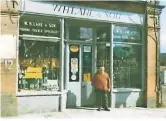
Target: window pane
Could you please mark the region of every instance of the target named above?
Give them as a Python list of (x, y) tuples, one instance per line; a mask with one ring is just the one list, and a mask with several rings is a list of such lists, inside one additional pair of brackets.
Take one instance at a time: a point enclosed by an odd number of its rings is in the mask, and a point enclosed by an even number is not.
[(117, 42), (127, 42), (140, 43), (141, 41), (141, 32), (140, 28), (133, 27), (119, 26), (114, 26), (113, 33), (114, 37), (113, 40)]
[(60, 43), (58, 42), (54, 42), (38, 41), (24, 40), (20, 40), (19, 51), (19, 71), (18, 75), (19, 83), (18, 85), (19, 91), (23, 91), (30, 90), (34, 91), (41, 90), (59, 90), (59, 85), (60, 73), (59, 75), (60, 63), (59, 51)]
[(142, 56), (141, 51), (142, 53), (141, 48), (143, 46), (134, 45), (114, 44), (113, 51), (113, 62), (114, 68), (113, 66), (114, 78), (113, 76), (114, 84), (114, 88), (141, 88), (142, 80), (142, 76), (141, 71), (142, 73), (141, 66)]
[(106, 70), (107, 73), (110, 73), (110, 46), (106, 46), (106, 43), (102, 44), (98, 44), (97, 47), (97, 68), (101, 67), (99, 66), (104, 66)]
[(87, 40), (92, 41), (92, 35), (93, 31), (92, 33), (92, 28), (85, 27), (81, 26), (70, 26), (69, 29), (69, 39), (74, 40), (85, 40), (89, 41)]
[(110, 40), (110, 25), (109, 25), (105, 27), (101, 27), (97, 28), (97, 42), (109, 42)]
[(83, 77), (83, 81), (86, 82), (90, 82), (91, 81), (92, 71), (92, 47), (90, 46), (85, 45), (87, 46), (83, 46), (83, 60), (82, 65)]

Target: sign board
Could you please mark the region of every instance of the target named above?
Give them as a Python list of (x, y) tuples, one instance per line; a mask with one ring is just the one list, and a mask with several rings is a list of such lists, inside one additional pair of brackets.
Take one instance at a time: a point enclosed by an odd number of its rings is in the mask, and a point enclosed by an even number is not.
[[(20, 8), (20, 11), (25, 12), (39, 13), (46, 14), (54, 15), (58, 16), (71, 17), (87, 19), (95, 20), (99, 20), (111, 22), (119, 22), (135, 24), (143, 24), (144, 16), (143, 14), (140, 14), (128, 12), (124, 12), (112, 10), (97, 9), (95, 8), (86, 7), (71, 5), (56, 3), (57, 2), (35, 1), (29, 0), (25, 0), (22, 4)], [(36, 8), (37, 6), (37, 10)]]
[(141, 29), (137, 27), (133, 27), (121, 26), (114, 26), (113, 32), (114, 36), (113, 35), (114, 41), (127, 42), (127, 41), (132, 42), (140, 43), (141, 41)]
[(55, 37), (59, 37), (60, 35), (60, 20), (58, 20), (58, 19), (54, 17), (50, 17), (35, 15), (27, 15), (25, 14), (20, 17), (19, 26), (19, 34), (22, 35), (29, 35), (40, 36)]

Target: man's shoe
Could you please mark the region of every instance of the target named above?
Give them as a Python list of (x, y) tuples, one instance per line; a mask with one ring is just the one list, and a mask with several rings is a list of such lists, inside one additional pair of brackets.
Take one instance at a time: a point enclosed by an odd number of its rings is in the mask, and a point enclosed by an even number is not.
[(111, 110), (107, 108), (103, 109), (106, 111), (110, 111)]
[(97, 111), (101, 111), (101, 108), (98, 108)]

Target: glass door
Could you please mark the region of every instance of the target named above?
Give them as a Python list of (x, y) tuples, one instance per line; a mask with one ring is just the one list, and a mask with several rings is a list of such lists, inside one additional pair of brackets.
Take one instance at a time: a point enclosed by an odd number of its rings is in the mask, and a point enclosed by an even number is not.
[(82, 45), (81, 48), (82, 46), (82, 51), (81, 55), (82, 54), (81, 58), (82, 64), (81, 69), (82, 71), (81, 76), (82, 74), (81, 90), (81, 106), (91, 106), (95, 104), (95, 94), (94, 89), (91, 85), (92, 73), (93, 69), (92, 71), (93, 66), (92, 59), (93, 61), (92, 57), (92, 53), (93, 53), (92, 49), (92, 45)]
[(68, 85), (68, 90), (67, 105), (68, 107), (72, 107), (87, 106), (92, 105), (95, 103), (95, 99), (94, 90), (92, 86), (91, 87), (92, 69), (92, 65), (93, 67), (92, 60), (92, 45), (86, 44), (69, 44), (69, 61), (68, 65), (69, 69), (69, 76)]
[(68, 60), (67, 64), (68, 72), (65, 74), (68, 75), (67, 86), (68, 90), (67, 97), (67, 107), (77, 107), (81, 106), (81, 87), (80, 89), (81, 81), (81, 75), (80, 77), (81, 71), (81, 63), (80, 59), (81, 47), (79, 44), (69, 44), (68, 47), (69, 47), (67, 53), (68, 57), (67, 61)]

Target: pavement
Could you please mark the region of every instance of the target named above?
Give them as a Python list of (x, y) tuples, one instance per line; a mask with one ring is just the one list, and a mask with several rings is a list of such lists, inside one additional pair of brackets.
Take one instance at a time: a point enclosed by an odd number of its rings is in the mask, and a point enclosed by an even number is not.
[(87, 118), (89, 119), (98, 118), (96, 119), (101, 118), (118, 119), (131, 118), (151, 118), (151, 119), (158, 118), (166, 119), (166, 108), (139, 108), (137, 107), (133, 108), (110, 108), (110, 112), (102, 110), (101, 111), (97, 111), (96, 108), (88, 108), (70, 109), (66, 109), (65, 111), (61, 112), (48, 112), (38, 113), (22, 114), (18, 115), (17, 118), (22, 119), (22, 118), (26, 119), (31, 118), (37, 118), (52, 119), (50, 118), (57, 119), (64, 119), (81, 118)]

